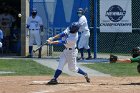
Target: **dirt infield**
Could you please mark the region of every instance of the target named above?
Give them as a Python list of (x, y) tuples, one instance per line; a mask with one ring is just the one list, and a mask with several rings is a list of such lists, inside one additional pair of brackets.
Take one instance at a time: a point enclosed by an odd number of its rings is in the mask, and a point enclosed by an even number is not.
[[(60, 84), (56, 85), (45, 85), (45, 83), (52, 77), (44, 76), (1, 76), (0, 79), (0, 93), (140, 93), (140, 77), (95, 77), (91, 78), (91, 83), (86, 83), (84, 78), (82, 77), (76, 77), (60, 76), (59, 81)], [(40, 82), (42, 83), (37, 83)]]

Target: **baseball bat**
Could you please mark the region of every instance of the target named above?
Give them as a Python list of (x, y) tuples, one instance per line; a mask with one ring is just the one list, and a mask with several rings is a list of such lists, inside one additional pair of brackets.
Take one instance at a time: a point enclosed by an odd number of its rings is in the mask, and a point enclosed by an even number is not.
[(46, 41), (46, 42), (34, 50), (33, 51), (34, 53), (44, 46), (44, 45), (48, 44), (48, 41)]
[(86, 7), (84, 10), (84, 15), (87, 11), (88, 13), (88, 8)]
[(86, 7), (84, 10), (84, 12), (88, 12), (88, 8)]

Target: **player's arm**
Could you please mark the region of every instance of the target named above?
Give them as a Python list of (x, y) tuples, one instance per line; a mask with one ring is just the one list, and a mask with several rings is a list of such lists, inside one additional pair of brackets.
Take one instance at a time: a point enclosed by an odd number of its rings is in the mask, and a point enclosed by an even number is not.
[(30, 24), (29, 26), (30, 22), (30, 18), (27, 19), (26, 28), (27, 28), (26, 31), (26, 36), (29, 36), (29, 30)]
[(48, 40), (48, 44), (56, 44), (54, 45), (58, 44), (56, 45), (62, 45), (66, 43), (64, 40), (58, 40), (54, 41)]
[(39, 20), (40, 28), (41, 32), (43, 32), (43, 22), (41, 17), (38, 17), (41, 19)]
[(41, 31), (40, 35), (43, 36), (44, 36), (44, 30), (42, 29), (44, 29), (43, 25), (40, 25), (40, 31)]
[(67, 29), (61, 33), (58, 34), (53, 37), (50, 37), (48, 40), (52, 41), (59, 38), (66, 36), (68, 33), (68, 29)]
[(1, 35), (1, 41), (3, 38), (3, 31), (0, 31)]
[(26, 32), (26, 36), (29, 36), (29, 26), (30, 25), (26, 24), (26, 29), (27, 27)]
[(29, 26), (30, 25), (26, 24), (26, 35), (28, 38), (29, 34)]
[(82, 26), (86, 23), (85, 19), (86, 20), (85, 18), (80, 18), (78, 22), (80, 26)]
[[(62, 45), (65, 44), (66, 42), (65, 40), (55, 40), (56, 39), (66, 36), (68, 34), (68, 31), (69, 31), (68, 28), (62, 32), (63, 32), (56, 35), (54, 37), (51, 37), (48, 39), (48, 42), (49, 44), (57, 44), (58, 45), (59, 44), (59, 45)], [(55, 40), (55, 41), (54, 41)]]
[(26, 28), (29, 29), (30, 25), (29, 26), (30, 22), (30, 16), (27, 20), (26, 24)]
[(43, 31), (43, 25), (40, 25), (40, 29), (42, 33)]

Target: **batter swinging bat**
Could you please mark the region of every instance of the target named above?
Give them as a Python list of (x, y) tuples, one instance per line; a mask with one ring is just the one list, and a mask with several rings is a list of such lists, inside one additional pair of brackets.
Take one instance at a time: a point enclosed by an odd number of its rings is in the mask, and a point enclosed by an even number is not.
[(44, 46), (44, 45), (48, 44), (48, 40), (45, 40), (47, 41), (36, 49), (32, 51), (34, 52), (34, 53)]

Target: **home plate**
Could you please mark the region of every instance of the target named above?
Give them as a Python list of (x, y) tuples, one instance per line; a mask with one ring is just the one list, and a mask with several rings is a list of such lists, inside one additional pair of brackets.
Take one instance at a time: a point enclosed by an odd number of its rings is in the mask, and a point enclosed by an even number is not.
[(32, 92), (35, 93), (49, 93), (51, 91), (41, 91), (39, 92)]
[(46, 93), (55, 92), (52, 90), (48, 91), (44, 91), (36, 92), (31, 92), (34, 93)]
[(39, 85), (37, 84), (42, 85), (43, 85), (48, 83), (48, 81), (32, 81), (31, 85)]

